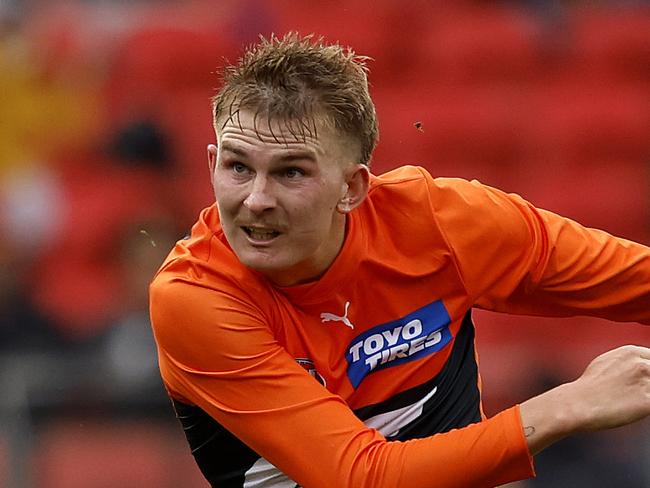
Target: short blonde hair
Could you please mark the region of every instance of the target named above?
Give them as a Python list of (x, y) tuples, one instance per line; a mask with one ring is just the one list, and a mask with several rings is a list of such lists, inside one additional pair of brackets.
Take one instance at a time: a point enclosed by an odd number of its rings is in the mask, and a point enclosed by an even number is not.
[(344, 48), (338, 44), (325, 44), (322, 38), (314, 39), (313, 35), (301, 37), (296, 33), (289, 33), (281, 39), (273, 35), (248, 48), (237, 64), (226, 66), (223, 71), (223, 86), (212, 99), (214, 130), (219, 130), (217, 123), (226, 115), (225, 123), (236, 117), (241, 109), (254, 110), (257, 116), (266, 116), (268, 121), (277, 120), (284, 122), (295, 137), (316, 136), (317, 117), (324, 116), (341, 135), (358, 144), (360, 151), (360, 162), (368, 165), (378, 138), (378, 129), (375, 108), (368, 90), (366, 57), (357, 55), (349, 48)]

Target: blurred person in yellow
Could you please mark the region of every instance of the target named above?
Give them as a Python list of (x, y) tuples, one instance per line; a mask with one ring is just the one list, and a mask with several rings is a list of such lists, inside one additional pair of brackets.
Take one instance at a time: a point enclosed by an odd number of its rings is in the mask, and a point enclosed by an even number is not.
[[(76, 62), (47, 64), (46, 48), (27, 35), (20, 8), (16, 5), (0, 12), (0, 146), (0, 199), (3, 203), (0, 215), (0, 225), (10, 241), (14, 242), (23, 251), (37, 251), (42, 243), (54, 238), (61, 215), (62, 199), (54, 161), (61, 151), (94, 143), (102, 120), (98, 115), (98, 84), (91, 74), (92, 70), (86, 63)], [(88, 74), (80, 76), (80, 71)]]
[(65, 210), (66, 201), (53, 156), (63, 148), (83, 142), (87, 144), (98, 120), (93, 86), (82, 82), (70, 83), (62, 78), (68, 76), (68, 65), (59, 65), (56, 70), (46, 70), (38, 43), (28, 36), (25, 30), (26, 19), (18, 2), (5, 2), (0, 8), (0, 222), (2, 256), (0, 264), (0, 308), (3, 319), (0, 328), (3, 350), (18, 350), (35, 347), (57, 347), (51, 320), (33, 302), (30, 280), (35, 261), (45, 248), (60, 236)]
[(650, 414), (650, 349), (642, 346), (624, 346), (597, 357), (579, 378), (487, 418), (482, 410), (472, 308), (520, 314), (556, 316), (589, 315), (650, 325), (650, 249), (537, 208), (521, 198), (473, 181), (434, 177), (421, 167), (404, 166), (377, 177), (369, 171), (378, 132), (374, 106), (369, 94), (364, 59), (338, 45), (290, 34), (281, 39), (271, 37), (250, 48), (236, 66), (226, 67), (224, 85), (213, 100), (213, 121), (218, 143), (208, 145), (208, 163), (217, 204), (203, 210), (189, 237), (177, 243), (150, 286), (150, 306), (162, 377), (198, 465), (213, 487), (487, 487), (534, 476), (533, 456), (560, 439), (579, 432), (603, 430), (641, 420)]

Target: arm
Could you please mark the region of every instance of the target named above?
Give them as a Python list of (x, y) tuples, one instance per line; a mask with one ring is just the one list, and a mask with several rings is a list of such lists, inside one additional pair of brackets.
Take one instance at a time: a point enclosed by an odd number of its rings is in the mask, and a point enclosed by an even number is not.
[(163, 379), (172, 395), (197, 405), (249, 446), (301, 485), (312, 488), (337, 486), (452, 487), (492, 486), (533, 475), (532, 466), (516, 406), (484, 422), (444, 434), (403, 442), (389, 442), (375, 430), (366, 427), (352, 412), (341, 398), (332, 394), (311, 378), (276, 341), (268, 327), (258, 319), (252, 306), (234, 298), (229, 300), (214, 291), (178, 282), (152, 288), (152, 315)]
[(438, 227), (442, 229), (468, 293), (477, 307), (500, 312), (549, 316), (591, 315), (618, 321), (634, 321), (650, 325), (650, 247), (612, 236), (601, 230), (586, 228), (571, 220), (533, 206), (521, 198), (477, 183), (460, 180), (436, 180), (430, 187)]
[[(275, 340), (267, 327), (255, 319), (256, 311), (240, 301), (224, 301), (205, 289), (189, 291), (184, 284), (152, 289), (152, 316), (159, 349), (161, 370), (165, 383), (172, 393), (199, 406), (231, 432), (301, 485), (312, 487), (348, 486), (443, 487), (474, 487), (493, 486), (534, 475), (529, 452), (536, 453), (559, 439), (578, 431), (603, 429), (634, 421), (650, 413), (649, 349), (626, 348), (606, 354), (595, 360), (580, 379), (550, 391), (477, 424), (427, 438), (401, 442), (390, 442), (358, 420), (340, 397), (333, 395), (313, 380)], [(222, 324), (205, 317), (214, 313), (221, 317)]]
[(604, 430), (628, 424), (650, 415), (650, 348), (634, 346), (625, 346), (605, 353), (595, 359), (587, 368), (581, 377), (574, 382), (565, 384), (542, 394), (523, 403), (520, 408), (522, 423), (530, 451), (535, 454), (562, 438), (574, 433)]

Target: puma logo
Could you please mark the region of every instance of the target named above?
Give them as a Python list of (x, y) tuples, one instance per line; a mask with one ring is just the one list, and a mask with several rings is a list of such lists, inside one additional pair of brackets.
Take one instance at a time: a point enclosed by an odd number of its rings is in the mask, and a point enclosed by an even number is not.
[(321, 322), (336, 321), (343, 322), (348, 328), (354, 329), (354, 325), (350, 321), (347, 316), (350, 303), (348, 300), (345, 304), (344, 315), (340, 316), (330, 313), (326, 312), (320, 314)]

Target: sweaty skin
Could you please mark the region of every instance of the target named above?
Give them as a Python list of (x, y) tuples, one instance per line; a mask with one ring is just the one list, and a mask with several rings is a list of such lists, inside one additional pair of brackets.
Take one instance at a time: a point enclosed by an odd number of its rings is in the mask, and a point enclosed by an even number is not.
[(368, 186), (368, 170), (364, 165), (356, 164), (353, 157), (359, 152), (350, 149), (351, 143), (344, 143), (326, 123), (319, 123), (318, 137), (307, 134), (299, 138), (281, 122), (261, 123), (251, 111), (243, 110), (220, 126), (218, 148), (212, 145), (208, 147), (208, 156), (222, 227), (227, 240), (241, 262), (250, 268), (261, 272), (275, 283), (286, 286), (318, 278), (331, 264), (342, 246), (345, 232), (345, 215), (355, 208), (365, 197)]

